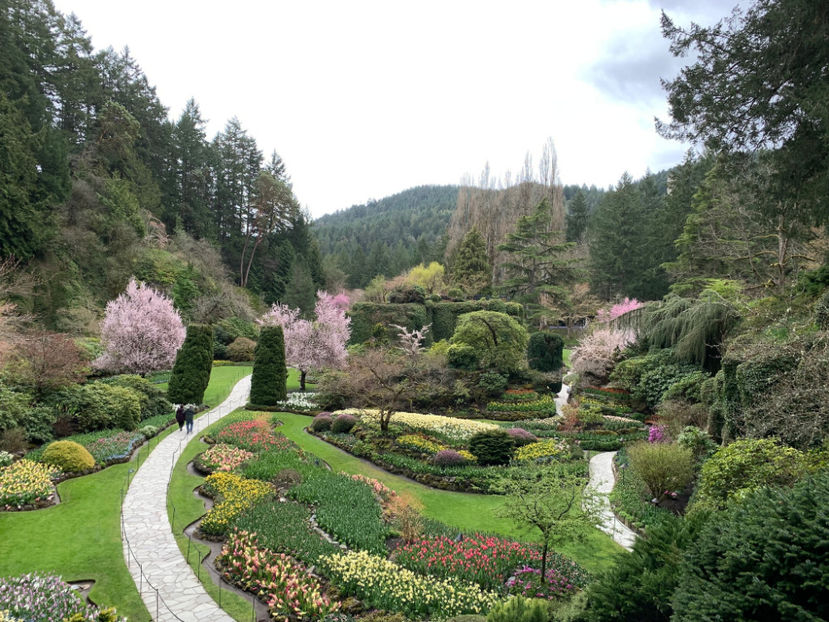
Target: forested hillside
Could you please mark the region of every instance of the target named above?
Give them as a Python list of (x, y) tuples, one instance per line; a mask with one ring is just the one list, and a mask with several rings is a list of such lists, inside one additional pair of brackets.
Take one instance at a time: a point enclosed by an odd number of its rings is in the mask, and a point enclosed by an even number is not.
[(419, 263), (442, 259), (446, 243), (445, 235), (451, 215), (454, 210), (458, 192), (458, 186), (419, 186), (376, 201), (375, 200), (324, 216), (315, 221), (315, 230), (323, 254), (331, 257), (330, 261), (345, 273), (349, 287), (363, 287), (376, 275), (393, 276)]
[(10, 1), (0, 13), (0, 187), (0, 255), (15, 265), (14, 274), (34, 286), (16, 289), (18, 308), (37, 314), (48, 326), (75, 333), (90, 332), (105, 302), (121, 292), (132, 274), (172, 295), (186, 316), (203, 321), (247, 313), (249, 295), (233, 286), (245, 286), (267, 302), (323, 284), (320, 255), (291, 186), (285, 165), (275, 152), (267, 161), (255, 140), (234, 117), (214, 139), (208, 139), (198, 106), (192, 99), (175, 123), (130, 51), (94, 50), (78, 18), (61, 15), (49, 2)]

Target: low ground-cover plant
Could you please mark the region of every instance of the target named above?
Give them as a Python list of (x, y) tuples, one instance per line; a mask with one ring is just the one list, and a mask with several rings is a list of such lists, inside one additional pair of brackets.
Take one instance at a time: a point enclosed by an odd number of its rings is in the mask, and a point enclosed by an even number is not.
[(53, 478), (60, 474), (60, 469), (54, 466), (39, 463), (26, 459), (22, 459), (6, 467), (0, 468), (0, 509), (10, 510), (20, 508), (27, 505), (40, 505), (50, 502), (54, 493)]
[(541, 598), (552, 600), (570, 597), (580, 588), (587, 584), (586, 574), (577, 572), (564, 574), (556, 567), (548, 567), (543, 581), (541, 575), (541, 570), (536, 567), (524, 566), (515, 571), (513, 575), (506, 581), (506, 587), (510, 594), (518, 595), (531, 598)]
[(502, 590), (507, 580), (515, 570), (525, 565), (540, 563), (540, 554), (536, 547), (517, 542), (481, 534), (473, 534), (462, 538), (438, 537), (423, 539), (405, 545), (395, 550), (393, 558), (396, 563), (419, 574), (434, 576), (443, 579), (459, 579), (477, 584), (484, 589), (494, 591)]
[(243, 477), (269, 482), (274, 480), (279, 473), (288, 469), (303, 473), (309, 466), (300, 451), (290, 450), (273, 449), (259, 454), (253, 459), (244, 464), (240, 469)]
[(223, 471), (227, 472), (232, 471), (245, 462), (252, 458), (254, 454), (246, 450), (223, 443), (216, 443), (198, 456), (195, 460), (196, 466), (203, 471), (208, 472), (212, 472)]
[(221, 536), (227, 532), (233, 520), (241, 513), (272, 493), (272, 487), (267, 483), (251, 479), (245, 479), (233, 473), (218, 472), (208, 476), (202, 485), (202, 490), (209, 496), (218, 501), (200, 523), (200, 529), (204, 534), (212, 536)]
[(259, 419), (234, 422), (223, 428), (218, 434), (216, 438), (218, 442), (232, 445), (256, 453), (272, 449), (286, 449), (294, 447), (293, 443), (284, 436), (273, 431), (270, 425), (267, 421)]
[(51, 622), (59, 620), (71, 620), (75, 622), (125, 622), (123, 618), (116, 617), (114, 609), (101, 610), (86, 604), (75, 590), (58, 576), (32, 573), (16, 577), (0, 578), (0, 611), (6, 611), (12, 616), (28, 622)]
[(271, 616), (275, 619), (321, 619), (340, 608), (338, 603), (332, 603), (324, 593), (322, 585), (305, 568), (283, 553), (277, 553), (262, 546), (256, 535), (245, 531), (238, 531), (233, 533), (217, 559), (217, 564), (226, 580), (256, 594), (268, 605)]
[(462, 614), (486, 614), (498, 600), (497, 594), (483, 591), (476, 585), (456, 580), (447, 580), (419, 575), (384, 558), (363, 551), (330, 555), (321, 561), (326, 573), (340, 588), (344, 595), (353, 595), (372, 608), (400, 612), (413, 619), (443, 619)]
[(338, 552), (340, 548), (326, 541), (320, 534), (312, 530), (309, 523), (311, 511), (306, 505), (290, 501), (282, 502), (271, 500), (264, 500), (238, 516), (233, 523), (235, 529), (255, 533), (261, 546), (279, 552), (287, 553), (309, 565), (316, 565), (320, 557)]
[(306, 471), (300, 484), (290, 490), (289, 495), (297, 501), (315, 506), (316, 519), (322, 529), (344, 544), (376, 553), (384, 552), (388, 529), (383, 520), (381, 507), (372, 490), (362, 482), (357, 481), (346, 475), (332, 472), (321, 468), (313, 468)]

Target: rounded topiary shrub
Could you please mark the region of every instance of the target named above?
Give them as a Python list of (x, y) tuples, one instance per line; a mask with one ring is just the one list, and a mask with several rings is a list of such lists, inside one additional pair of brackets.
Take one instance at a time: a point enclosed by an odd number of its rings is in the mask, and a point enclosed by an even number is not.
[(563, 352), (564, 342), (560, 335), (547, 331), (540, 331), (530, 335), (528, 347), (528, 362), (531, 369), (547, 372), (559, 370), (563, 365)]
[(332, 425), (333, 420), (330, 413), (320, 413), (313, 419), (312, 424), (312, 429), (318, 432), (330, 430)]
[(44, 451), (42, 455), (42, 461), (55, 466), (68, 473), (76, 473), (85, 471), (91, 469), (95, 466), (95, 460), (86, 448), (79, 444), (73, 441), (64, 440), (51, 443)]
[(433, 463), (437, 466), (462, 466), (468, 464), (469, 461), (457, 451), (450, 449), (445, 449), (437, 452), (433, 458)]
[(341, 414), (334, 419), (331, 425), (331, 431), (335, 433), (349, 433), (358, 420), (353, 415), (345, 414)]
[(250, 402), (257, 405), (274, 406), (279, 402), (287, 399), (287, 373), (283, 331), (281, 326), (263, 326), (255, 351), (250, 394)]
[(229, 360), (239, 362), (243, 362), (252, 361), (254, 357), (256, 342), (245, 337), (239, 337), (227, 346), (226, 353)]
[(187, 329), (187, 335), (183, 344), (177, 354), (168, 387), (168, 399), (175, 404), (201, 404), (205, 390), (209, 382), (213, 358), (213, 330), (209, 325), (191, 324)]
[(516, 447), (520, 447), (538, 441), (537, 437), (528, 431), (522, 428), (513, 427), (506, 430), (507, 434), (512, 438)]
[[(506, 374), (514, 373), (527, 367), (527, 354), (528, 334), (525, 328), (514, 318), (504, 313), (493, 311), (475, 311), (460, 315), (453, 335), (450, 341), (453, 346), (464, 345), (471, 347), (477, 356), (478, 365), (484, 369), (493, 369)], [(450, 365), (452, 354), (452, 348), (450, 348)]]
[(144, 437), (148, 439), (153, 437), (158, 434), (159, 430), (157, 426), (151, 425), (145, 425), (138, 430)]
[(515, 444), (513, 438), (503, 430), (491, 430), (493, 431), (480, 432), (472, 436), (469, 442), (469, 451), (477, 458), (479, 465), (503, 465), (508, 463), (512, 456)]

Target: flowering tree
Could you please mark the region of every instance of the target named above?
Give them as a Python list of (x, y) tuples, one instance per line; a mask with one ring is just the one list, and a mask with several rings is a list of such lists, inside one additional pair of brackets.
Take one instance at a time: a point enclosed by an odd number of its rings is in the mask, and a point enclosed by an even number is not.
[(600, 385), (606, 383), (611, 371), (615, 365), (619, 353), (633, 341), (631, 334), (627, 331), (607, 328), (600, 328), (583, 338), (577, 347), (573, 349), (571, 356), (573, 369), (584, 376), (591, 384)]
[(96, 368), (114, 372), (127, 372), (143, 374), (160, 369), (170, 369), (174, 362), (176, 353), (184, 341), (186, 332), (180, 316), (169, 298), (150, 287), (131, 279), (124, 293), (108, 303), (101, 329), (101, 337), (105, 352), (93, 363)]
[(644, 306), (641, 302), (634, 298), (632, 299), (627, 297), (622, 301), (615, 304), (609, 309), (602, 309), (598, 311), (596, 320), (603, 323), (608, 323), (631, 311), (638, 309)]
[(348, 297), (343, 294), (333, 296), (323, 291), (318, 291), (315, 312), (316, 318), (313, 322), (300, 318), (300, 309), (294, 309), (279, 303), (273, 305), (270, 311), (260, 319), (260, 325), (282, 325), (285, 341), (286, 361), (288, 365), (299, 370), (301, 391), (305, 391), (305, 384), (307, 373), (310, 369), (331, 368), (338, 368), (343, 366), (347, 357), (346, 344), (350, 334), (350, 319), (344, 314), (349, 302)]
[(425, 326), (421, 329), (410, 331), (405, 327), (400, 325), (392, 324), (391, 327), (396, 329), (400, 332), (398, 336), (400, 344), (399, 349), (408, 356), (413, 357), (417, 356), (423, 349), (422, 345), (429, 331), (431, 324)]

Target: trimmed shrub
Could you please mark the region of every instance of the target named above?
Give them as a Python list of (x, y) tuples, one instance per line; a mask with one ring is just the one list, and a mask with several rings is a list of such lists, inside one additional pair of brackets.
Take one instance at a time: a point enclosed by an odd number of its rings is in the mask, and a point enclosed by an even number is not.
[(674, 444), (664, 443), (651, 443), (644, 442), (635, 444), (628, 451), (631, 466), (648, 488), (652, 497), (661, 500), (668, 491), (681, 491), (688, 485), (694, 476), (692, 455), (690, 450)]
[(433, 463), (437, 466), (460, 466), (468, 464), (470, 462), (465, 457), (455, 450), (449, 449), (445, 449), (437, 452), (433, 458)]
[(741, 439), (725, 447), (721, 447), (704, 464), (701, 470), (693, 505), (695, 511), (702, 508), (724, 509), (731, 498), (742, 498), (752, 490), (765, 486), (783, 486), (790, 485), (798, 479), (804, 472), (806, 465), (803, 453), (793, 448), (784, 446), (774, 439)]
[(528, 344), (528, 363), (530, 368), (545, 372), (558, 371), (563, 365), (563, 354), (564, 342), (560, 335), (547, 331), (533, 333), (530, 337)]
[(170, 401), (177, 404), (202, 404), (204, 392), (209, 382), (212, 365), (213, 343), (213, 332), (211, 326), (196, 324), (191, 324), (187, 329), (187, 335), (183, 344), (177, 355), (170, 379), (167, 394)]
[(341, 414), (335, 418), (331, 424), (331, 431), (338, 434), (350, 432), (352, 428), (356, 425), (357, 420), (353, 415), (345, 414)]
[[(379, 342), (397, 342), (398, 330), (390, 327), (393, 325), (404, 326), (408, 331), (418, 330), (429, 324), (429, 315), (424, 305), (415, 303), (399, 304), (361, 302), (352, 305), (348, 312), (351, 322), (351, 332), (349, 344), (359, 344), (373, 339)], [(432, 344), (433, 330), (427, 333), (423, 346), (428, 347)]]
[(321, 413), (314, 417), (312, 424), (312, 429), (318, 432), (325, 431), (331, 429), (332, 423), (332, 417), (330, 413)]
[(418, 285), (403, 285), (394, 288), (389, 294), (388, 299), (390, 303), (399, 304), (413, 303), (424, 304), (426, 297), (426, 292), (424, 288)]
[(483, 392), (486, 397), (493, 398), (500, 397), (506, 391), (508, 384), (508, 378), (504, 375), (493, 372), (484, 372), (479, 376), (477, 383), (477, 387)]
[(538, 438), (533, 434), (522, 428), (513, 427), (506, 430), (507, 433), (513, 440), (515, 447), (521, 447), (538, 441)]
[(144, 437), (148, 439), (153, 437), (158, 434), (159, 428), (153, 425), (145, 425), (138, 430)]
[(447, 362), (449, 366), (456, 369), (471, 370), (477, 369), (478, 365), (478, 357), (477, 353), (473, 347), (465, 344), (451, 344), (447, 351)]
[(680, 622), (717, 619), (740, 620), (829, 620), (829, 601), (826, 597), (826, 587), (829, 583), (829, 558), (826, 554), (826, 543), (829, 539), (829, 471), (825, 471), (799, 482), (791, 489), (761, 489), (753, 492), (726, 512), (712, 517), (686, 553), (678, 586), (673, 598), (674, 612), (672, 619)]
[[(442, 302), (426, 305), (431, 315), (430, 319), (432, 326), (431, 331), (435, 340), (450, 339), (454, 333), (458, 319), (462, 314), (478, 311), (493, 311), (510, 315), (519, 319), (523, 314), (523, 307), (518, 303), (506, 303), (499, 299), (484, 299), (484, 300), (453, 302)], [(462, 291), (459, 297), (463, 298)]]
[[(452, 345), (465, 345), (471, 347), (476, 352), (479, 366), (485, 369), (493, 369), (506, 374), (527, 368), (526, 356), (528, 333), (514, 318), (505, 314), (491, 311), (477, 311), (462, 315), (458, 321), (457, 327), (451, 341)], [(452, 360), (452, 349), (450, 348), (449, 356)]]
[(79, 432), (86, 432), (112, 428), (135, 429), (140, 419), (141, 409), (141, 394), (129, 388), (95, 382), (84, 385), (75, 385), (57, 392), (50, 397), (50, 404), (61, 417), (68, 419)]
[(550, 608), (546, 601), (539, 599), (530, 599), (519, 596), (515, 596), (504, 602), (498, 602), (491, 610), (487, 616), (487, 622), (548, 622), (550, 614)]
[(287, 372), (285, 357), (284, 336), (281, 326), (263, 326), (255, 351), (255, 357), (251, 383), (250, 402), (255, 405), (274, 406), (279, 402), (287, 399), (287, 390), (286, 386)]
[(491, 465), (501, 465), (508, 464), (512, 456), (514, 448), (514, 442), (512, 437), (501, 429), (477, 433), (470, 438), (469, 445), (469, 450), (477, 459), (479, 464), (484, 466)]
[(169, 414), (172, 410), (172, 405), (166, 398), (163, 392), (155, 386), (147, 379), (138, 375), (132, 374), (124, 374), (101, 380), (99, 382), (115, 386), (119, 386), (131, 389), (139, 393), (141, 402), (140, 420), (143, 420), (160, 415)]
[(256, 342), (245, 337), (239, 337), (227, 346), (226, 353), (229, 360), (239, 362), (245, 362), (253, 360), (256, 344)]
[(73, 441), (64, 440), (51, 443), (43, 452), (41, 459), (42, 462), (53, 465), (68, 473), (76, 473), (92, 469), (95, 465), (95, 461), (93, 457), (85, 447)]

